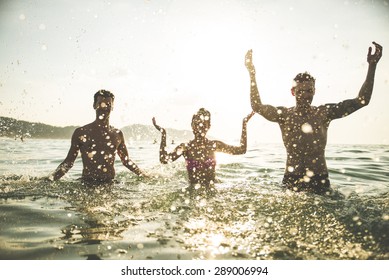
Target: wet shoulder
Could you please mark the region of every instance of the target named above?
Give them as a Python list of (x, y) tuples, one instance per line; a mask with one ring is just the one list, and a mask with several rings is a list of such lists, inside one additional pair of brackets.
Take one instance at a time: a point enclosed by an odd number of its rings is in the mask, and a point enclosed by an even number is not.
[(209, 143), (209, 148), (210, 146), (213, 150), (219, 148), (217, 147), (221, 148), (223, 146), (228, 145), (226, 144), (222, 141), (218, 140), (210, 140)]
[(323, 104), (325, 105), (321, 105), (317, 107), (315, 107), (318, 115), (319, 115), (323, 118), (327, 118), (328, 117), (330, 108), (331, 108), (331, 104)]
[(277, 108), (276, 106), (277, 113), (279, 116), (279, 117), (283, 118), (281, 117), (286, 117), (293, 114), (295, 110), (295, 107), (288, 107), (278, 106)]
[(182, 143), (178, 145), (178, 146), (174, 149), (180, 153), (184, 153), (189, 150), (189, 143)]
[(76, 128), (75, 132), (82, 133), (83, 133), (93, 130), (94, 124), (92, 123), (88, 123), (90, 124), (87, 124), (83, 126)]
[(91, 124), (89, 124), (84, 126), (76, 128), (74, 132), (72, 137), (72, 141), (75, 141), (79, 144), (86, 143), (90, 139), (92, 130)]
[(194, 147), (198, 145), (197, 144), (196, 140), (193, 139), (186, 143), (183, 143), (186, 150), (189, 150)]
[(110, 129), (109, 129), (111, 133), (115, 133), (119, 135), (123, 135), (123, 132), (119, 129), (112, 126), (110, 126)]
[(109, 139), (117, 143), (124, 142), (124, 136), (123, 132), (119, 129), (115, 128), (111, 126), (110, 125), (109, 134)]
[(75, 136), (79, 136), (87, 134), (92, 130), (91, 125), (92, 124), (89, 124), (85, 125), (81, 127), (79, 127), (74, 130), (74, 134)]
[(278, 112), (282, 114), (290, 114), (294, 113), (295, 109), (295, 106), (291, 107), (277, 107)]

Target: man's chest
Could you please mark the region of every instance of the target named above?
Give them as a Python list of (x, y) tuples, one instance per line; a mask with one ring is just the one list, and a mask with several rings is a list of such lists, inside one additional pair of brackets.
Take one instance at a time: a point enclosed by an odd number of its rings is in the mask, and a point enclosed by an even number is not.
[(95, 152), (104, 151), (115, 151), (120, 143), (119, 137), (116, 133), (108, 132), (100, 132), (96, 133), (92, 133), (87, 135), (83, 135), (80, 140), (80, 146), (81, 150), (90, 151), (97, 151)]
[(325, 115), (319, 111), (315, 111), (308, 114), (305, 114), (293, 112), (287, 115), (283, 123), (280, 124), (282, 131), (286, 133), (289, 132), (296, 134), (321, 134), (327, 130), (329, 124)]

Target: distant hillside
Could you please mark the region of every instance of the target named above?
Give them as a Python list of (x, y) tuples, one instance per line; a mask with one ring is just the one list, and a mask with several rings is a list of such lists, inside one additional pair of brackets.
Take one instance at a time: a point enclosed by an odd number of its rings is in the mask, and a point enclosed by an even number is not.
[(52, 126), (40, 123), (33, 123), (25, 121), (22, 121), (11, 118), (4, 117), (0, 117), (0, 136), (3, 137), (21, 138), (19, 137), (28, 138), (28, 137), (35, 138), (52, 138), (57, 139), (66, 138), (70, 138), (76, 126), (58, 127)]
[[(74, 130), (78, 127), (74, 126), (60, 127), (52, 126), (40, 123), (35, 123), (13, 119), (14, 118), (0, 117), (0, 137), (22, 138), (35, 138), (58, 139), (70, 139)], [(146, 125), (134, 124), (122, 128), (122, 130), (126, 139), (146, 141), (153, 141), (155, 140), (160, 141), (160, 134), (152, 125)], [(191, 139), (193, 135), (191, 131), (176, 130), (167, 128), (167, 141), (171, 142), (172, 140), (177, 141), (183, 141)]]

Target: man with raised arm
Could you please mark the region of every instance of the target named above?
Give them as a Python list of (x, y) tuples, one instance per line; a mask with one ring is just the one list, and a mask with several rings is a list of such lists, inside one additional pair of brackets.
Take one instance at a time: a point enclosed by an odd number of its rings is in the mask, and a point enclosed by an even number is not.
[(277, 122), (280, 127), (284, 144), (287, 154), (286, 166), (283, 181), (283, 185), (287, 188), (296, 191), (306, 190), (319, 194), (325, 194), (331, 192), (330, 184), (325, 156), (325, 149), (327, 141), (327, 132), (329, 125), (332, 120), (347, 116), (365, 106), (369, 104), (373, 89), (376, 66), (382, 55), (382, 46), (374, 42), (375, 50), (374, 55), (370, 46), (368, 51), (367, 60), (369, 65), (366, 79), (361, 88), (357, 97), (340, 102), (336, 104), (327, 104), (316, 107), (311, 105), (315, 92), (315, 79), (307, 72), (298, 74), (294, 79), (294, 84), (291, 90), (296, 100), (296, 106), (289, 108), (262, 104), (258, 90), (255, 75), (255, 68), (252, 61), (252, 49), (246, 53), (245, 63), (250, 75), (251, 91), (250, 96), (252, 109), (263, 117), (272, 122)]

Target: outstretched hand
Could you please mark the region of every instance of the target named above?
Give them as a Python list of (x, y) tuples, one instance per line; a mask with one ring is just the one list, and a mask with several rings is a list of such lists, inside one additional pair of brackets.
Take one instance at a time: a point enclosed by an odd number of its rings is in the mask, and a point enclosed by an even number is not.
[(255, 68), (252, 61), (252, 51), (251, 49), (247, 51), (245, 58), (245, 65), (250, 74), (255, 75)]
[(373, 55), (372, 52), (372, 47), (369, 47), (367, 58), (367, 62), (370, 64), (372, 63), (376, 65), (382, 56), (383, 47), (375, 42), (372, 43), (375, 45), (375, 51)]
[(166, 130), (162, 128), (158, 125), (157, 125), (155, 117), (153, 117), (152, 120), (154, 127), (162, 133), (166, 132), (164, 131)]

